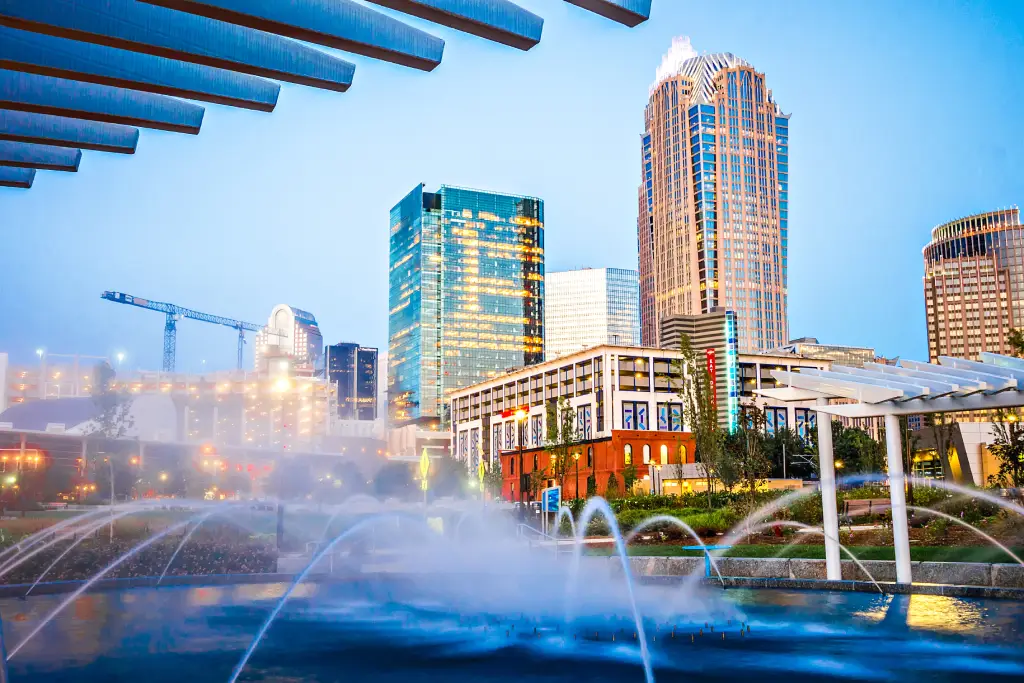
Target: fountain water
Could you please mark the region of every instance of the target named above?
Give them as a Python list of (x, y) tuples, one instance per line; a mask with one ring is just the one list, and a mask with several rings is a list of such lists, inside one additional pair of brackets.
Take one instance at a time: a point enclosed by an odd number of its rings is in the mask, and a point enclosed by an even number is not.
[(7, 654), (8, 661), (16, 655), (20, 650), (64, 609), (110, 571), (129, 559), (137, 553), (169, 534), (184, 528), (193, 521), (193, 517), (185, 521), (170, 527), (140, 543), (108, 565), (73, 592), (54, 609), (20, 642)]
[(175, 549), (164, 568), (157, 581), (157, 586), (161, 583), (179, 553), (192, 536), (202, 525), (202, 524), (213, 516), (225, 511), (225, 508), (239, 505), (233, 501), (231, 501), (219, 505), (205, 515), (190, 529), (187, 532)]
[(659, 515), (645, 519), (632, 530), (624, 539), (627, 545), (640, 533), (645, 529), (657, 523), (666, 523), (673, 524), (687, 533), (695, 540), (698, 545), (702, 547), (707, 554), (711, 565), (720, 580), (724, 586), (724, 580), (715, 559), (707, 549), (706, 545), (697, 533), (687, 524), (682, 519), (667, 515)]
[(566, 623), (573, 622), (568, 612), (575, 597), (580, 568), (583, 536), (592, 517), (598, 513), (604, 516), (610, 528), (620, 560), (635, 624), (640, 641), (640, 652), (647, 683), (654, 683), (654, 675), (642, 618), (638, 609), (633, 584), (631, 567), (623, 537), (619, 529), (616, 517), (609, 504), (602, 498), (596, 497), (589, 500), (581, 514), (577, 528), (571, 573), (569, 577), (569, 585)]
[(554, 533), (551, 535), (557, 538), (561, 535), (561, 523), (563, 518), (568, 519), (572, 537), (575, 538), (577, 534), (577, 527), (573, 518), (572, 511), (568, 506), (562, 505), (557, 512), (554, 524)]
[(1024, 561), (1006, 546), (990, 535), (965, 521), (947, 513), (924, 507), (908, 505), (908, 509), (934, 515), (952, 522), (964, 527), (984, 538), (1007, 554), (1019, 564), (1024, 565)]
[(384, 512), (362, 520), (334, 537), (326, 546), (317, 552), (306, 566), (295, 578), (262, 625), (251, 643), (234, 669), (227, 683), (235, 683), (262, 639), (293, 593), (317, 564), (339, 543), (384, 519), (401, 518), (408, 518), (421, 523), (429, 530), (431, 529), (422, 518), (404, 513)]

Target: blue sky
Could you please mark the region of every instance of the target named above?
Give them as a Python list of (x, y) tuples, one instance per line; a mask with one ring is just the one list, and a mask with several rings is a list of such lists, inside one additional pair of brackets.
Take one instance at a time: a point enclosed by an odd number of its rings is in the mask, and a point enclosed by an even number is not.
[[(135, 157), (86, 152), (78, 175), (40, 172), (31, 191), (0, 190), (5, 272), (0, 280), (0, 349), (27, 363), (40, 345), (55, 353), (111, 354), (123, 349), (129, 367), (160, 367), (163, 316), (100, 300), (102, 290), (113, 289), (259, 323), (282, 301), (314, 312), (328, 342), (347, 340), (387, 348), (388, 209), (418, 183), (459, 185), (539, 196), (545, 200), (547, 269), (636, 265), (636, 195), (640, 172), (639, 139), (649, 84), (673, 36), (687, 35), (698, 52), (732, 51), (764, 72), (780, 106), (790, 114), (790, 335), (873, 347), (887, 356), (926, 357), (921, 250), (933, 225), (966, 214), (1024, 202), (1024, 2), (883, 1), (700, 2), (696, 0), (655, 0), (651, 20), (630, 30), (557, 0), (518, 0), (546, 20), (541, 44), (526, 53), (406, 17), (447, 41), (443, 64), (430, 74), (358, 57), (354, 86), (344, 95), (284, 84), (277, 111), (265, 114), (210, 105), (199, 137), (144, 131)], [(185, 320), (178, 332), (178, 370), (234, 367), (235, 332)]]

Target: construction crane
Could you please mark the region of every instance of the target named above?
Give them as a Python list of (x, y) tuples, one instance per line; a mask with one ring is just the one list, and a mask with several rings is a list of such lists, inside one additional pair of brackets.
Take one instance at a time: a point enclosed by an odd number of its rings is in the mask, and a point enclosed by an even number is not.
[(106, 300), (165, 313), (166, 317), (164, 332), (163, 359), (163, 372), (175, 372), (176, 340), (176, 325), (178, 320), (186, 318), (233, 328), (238, 331), (237, 367), (240, 371), (243, 366), (243, 347), (245, 343), (244, 335), (245, 331), (257, 332), (262, 329), (259, 325), (200, 312), (172, 304), (154, 301), (118, 292), (106, 291), (100, 297)]

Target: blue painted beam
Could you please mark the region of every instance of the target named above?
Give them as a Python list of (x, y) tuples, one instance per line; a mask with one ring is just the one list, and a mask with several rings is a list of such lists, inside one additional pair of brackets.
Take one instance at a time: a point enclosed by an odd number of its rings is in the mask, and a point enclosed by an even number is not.
[(46, 170), (77, 172), (81, 161), (82, 154), (80, 150), (61, 147), (12, 142), (0, 142), (0, 167), (31, 168)]
[(278, 84), (264, 79), (206, 66), (179, 62), (174, 60), (8, 28), (0, 26), (0, 68), (180, 97), (269, 112), (276, 106), (280, 89)]
[(441, 62), (444, 44), (443, 40), (350, 0), (141, 0), (147, 3), (322, 45), (430, 72)]
[(132, 127), (53, 116), (0, 109), (0, 140), (7, 141), (51, 145), (125, 154), (134, 154), (139, 138), (139, 130)]
[(58, 78), (0, 70), (0, 108), (26, 112), (137, 126), (198, 135), (205, 109), (200, 106), (165, 96), (138, 92)]
[(0, 24), (8, 27), (96, 44), (325, 89), (343, 92), (351, 85), (355, 67), (350, 63), (322, 51), (282, 37), (210, 20), (131, 0), (0, 0)]
[(33, 183), (36, 171), (31, 169), (0, 167), (0, 187), (8, 187), (24, 189), (31, 188)]
[(590, 11), (627, 26), (633, 27), (649, 19), (652, 0), (564, 0), (569, 3)]
[(540, 42), (544, 19), (507, 0), (368, 0), (373, 3), (467, 33), (524, 50), (528, 50)]

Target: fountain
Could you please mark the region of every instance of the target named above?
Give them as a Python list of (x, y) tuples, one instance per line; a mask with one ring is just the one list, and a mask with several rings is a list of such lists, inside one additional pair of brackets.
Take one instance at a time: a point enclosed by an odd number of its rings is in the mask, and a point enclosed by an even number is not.
[[(188, 503), (189, 510), (76, 584), (43, 583), (85, 546), (84, 538), (132, 514), (152, 514), (153, 505), (119, 506), (61, 522), (5, 551), (0, 573), (36, 567), (31, 584), (0, 599), (11, 680), (86, 683), (119, 679), (131, 671), (146, 675), (147, 682), (240, 683), (249, 680), (336, 680), (340, 672), (354, 680), (509, 681), (535, 677), (556, 680), (728, 680), (752, 675), (790, 682), (836, 677), (851, 680), (1012, 680), (1024, 676), (1024, 652), (1019, 646), (1024, 623), (1024, 602), (925, 595), (896, 596), (783, 589), (730, 589), (696, 580), (654, 583), (633, 575), (626, 546), (652, 524), (672, 524), (703, 546), (705, 541), (684, 521), (668, 516), (649, 516), (623, 537), (609, 504), (592, 498), (576, 520), (566, 507), (556, 515), (556, 537), (564, 519), (573, 532), (571, 557), (519, 541), (504, 513), (461, 508), (441, 532), (426, 521), (453, 509), (359, 501), (328, 509), (290, 507), (289, 520), (315, 547), (292, 576), (177, 577), (173, 583), (163, 580), (173, 563), (195, 544), (200, 528), (237, 525), (242, 502)], [(778, 523), (823, 536), (825, 531), (789, 520), (764, 520), (807, 491), (800, 491), (757, 509), (722, 537), (729, 543)], [(590, 521), (599, 515), (608, 521), (618, 571), (609, 571), (609, 559), (587, 555), (583, 541)], [(153, 554), (152, 580), (136, 582), (101, 581), (120, 567)], [(853, 554), (843, 547), (881, 592), (883, 588)], [(978, 533), (1013, 556), (1013, 552), (977, 528)], [(345, 558), (325, 571), (328, 557)], [(946, 515), (940, 510), (921, 510), (921, 514)]]

